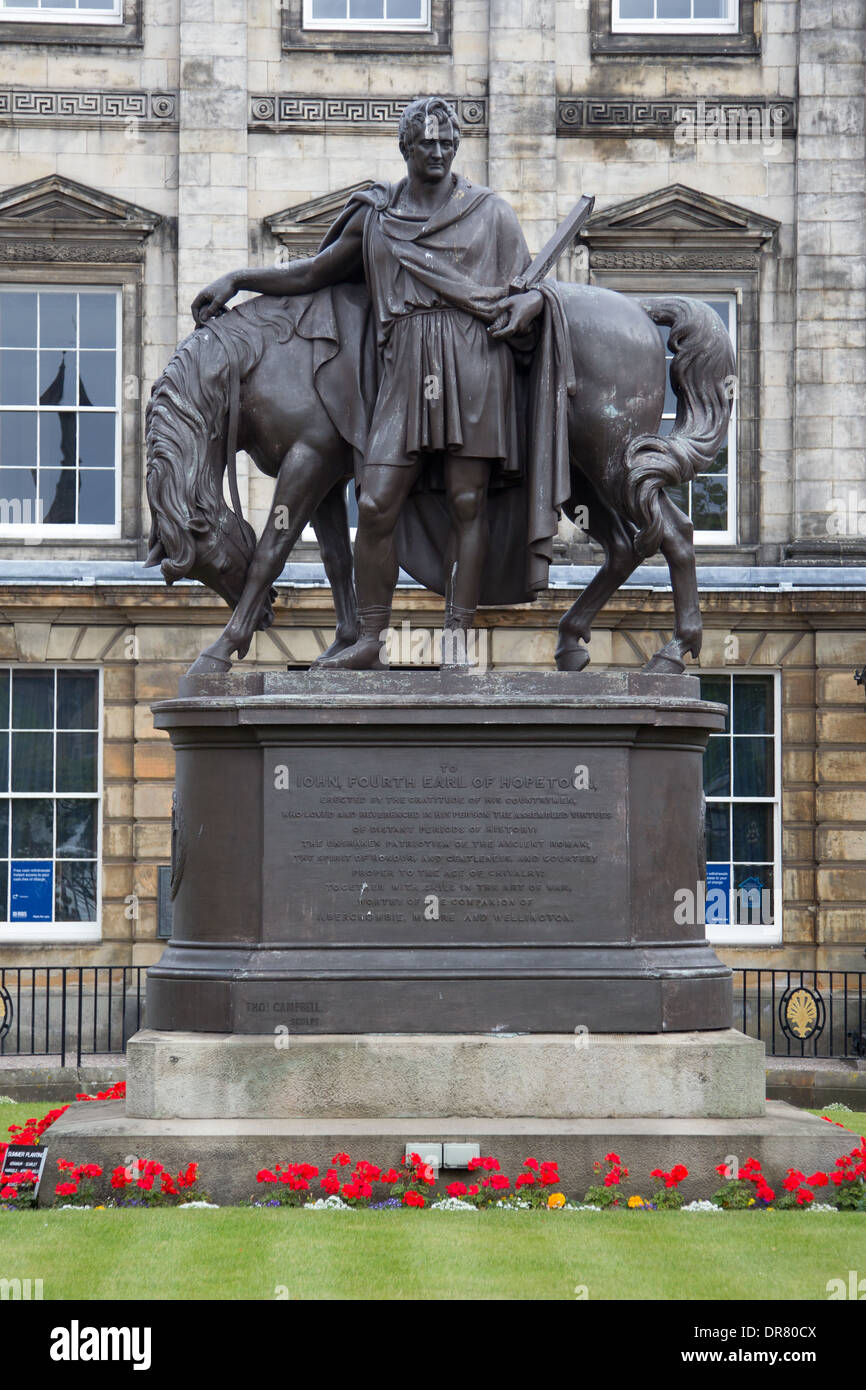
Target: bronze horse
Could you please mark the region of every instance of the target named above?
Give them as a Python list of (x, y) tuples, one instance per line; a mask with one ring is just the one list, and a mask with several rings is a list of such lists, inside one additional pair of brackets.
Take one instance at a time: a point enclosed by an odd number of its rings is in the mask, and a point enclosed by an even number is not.
[[(357, 631), (345, 486), (364, 447), (367, 295), (363, 286), (344, 284), (306, 296), (251, 299), (202, 326), (181, 343), (153, 389), (147, 412), (147, 492), (153, 518), (147, 565), (159, 564), (168, 583), (189, 575), (208, 585), (234, 610), (222, 634), (199, 658), (195, 669), (227, 670), (233, 654), (243, 659), (256, 631), (273, 623), (273, 586), (304, 526), (312, 522), (334, 598), (337, 632), (329, 654), (352, 644)], [(589, 661), (588, 642), (594, 617), (643, 559), (661, 551), (670, 570), (675, 616), (673, 638), (648, 662), (646, 670), (682, 673), (685, 653), (698, 656), (702, 636), (691, 522), (665, 493), (712, 465), (728, 427), (734, 361), (731, 340), (716, 313), (701, 301), (679, 296), (656, 296), (638, 300), (599, 287), (562, 283), (558, 287), (569, 328), (577, 387), (568, 405), (571, 495), (565, 511), (587, 517), (586, 530), (605, 550), (603, 565), (560, 622), (556, 666), (579, 671)], [(273, 506), (260, 541), (242, 515), (233, 469), (236, 449), (245, 449), (265, 475), (280, 479), (281, 505)], [(677, 416), (670, 435), (659, 435), (665, 392), (665, 352), (656, 324), (668, 325)], [(222, 487), (227, 470), (233, 510), (225, 503)]]

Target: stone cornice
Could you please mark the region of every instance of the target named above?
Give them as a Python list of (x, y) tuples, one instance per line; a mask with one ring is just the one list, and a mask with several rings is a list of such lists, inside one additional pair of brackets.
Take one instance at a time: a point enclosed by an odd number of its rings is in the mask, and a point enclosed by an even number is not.
[(131, 122), (135, 123), (134, 129), (151, 130), (175, 130), (178, 125), (178, 100), (175, 92), (141, 90), (43, 87), (2, 87), (0, 91), (0, 126), (56, 126), (89, 129), (128, 127)]
[[(256, 132), (351, 133), (359, 131), (396, 131), (402, 111), (415, 95), (382, 97), (338, 95), (320, 96), (289, 94), (251, 94), (249, 101), (249, 129)], [(453, 95), (446, 98), (456, 107), (461, 123), (461, 137), (487, 134), (487, 98), (458, 98)]]
[(796, 131), (797, 106), (795, 99), (759, 97), (712, 97), (703, 99), (668, 97), (659, 99), (634, 96), (603, 95), (599, 96), (563, 96), (557, 102), (557, 135), (561, 137), (599, 137), (669, 136), (686, 141), (709, 140), (722, 127), (728, 139), (737, 133), (755, 132), (755, 142), (759, 144), (760, 132), (765, 132), (767, 140), (793, 136)]

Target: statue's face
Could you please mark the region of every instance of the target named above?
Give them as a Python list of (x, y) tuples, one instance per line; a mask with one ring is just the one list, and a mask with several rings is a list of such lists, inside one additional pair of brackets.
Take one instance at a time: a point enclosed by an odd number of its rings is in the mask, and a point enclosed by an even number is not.
[(412, 144), (407, 147), (405, 157), (409, 176), (427, 183), (437, 183), (447, 176), (456, 153), (457, 143), (453, 129), (448, 121), (431, 116), (419, 129)]

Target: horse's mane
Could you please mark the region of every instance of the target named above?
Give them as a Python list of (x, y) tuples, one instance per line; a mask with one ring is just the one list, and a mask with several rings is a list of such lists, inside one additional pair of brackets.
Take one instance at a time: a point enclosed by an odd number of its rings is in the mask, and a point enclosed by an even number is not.
[[(196, 559), (193, 533), (217, 535), (227, 509), (222, 495), (225, 454), (210, 447), (223, 436), (228, 402), (229, 361), (220, 334), (230, 334), (242, 378), (255, 368), (269, 343), (289, 341), (310, 298), (306, 296), (285, 298), (258, 296), (220, 315), (218, 331), (203, 325), (182, 341), (153, 387), (146, 412), (147, 495), (152, 515), (149, 563), (160, 561), (163, 574), (169, 583), (189, 573)], [(251, 552), (255, 544), (254, 531), (243, 521)]]

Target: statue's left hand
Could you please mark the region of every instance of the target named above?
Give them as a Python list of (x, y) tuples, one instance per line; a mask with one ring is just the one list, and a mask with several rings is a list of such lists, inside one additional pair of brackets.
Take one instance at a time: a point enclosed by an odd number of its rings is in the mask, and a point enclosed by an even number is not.
[(502, 300), (498, 307), (500, 311), (498, 316), (488, 329), (490, 336), (496, 339), (505, 340), (525, 334), (541, 310), (543, 303), (543, 296), (536, 289), (511, 295)]

